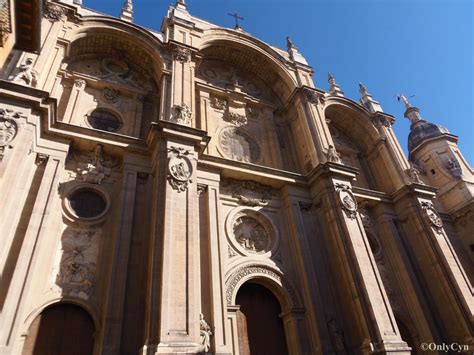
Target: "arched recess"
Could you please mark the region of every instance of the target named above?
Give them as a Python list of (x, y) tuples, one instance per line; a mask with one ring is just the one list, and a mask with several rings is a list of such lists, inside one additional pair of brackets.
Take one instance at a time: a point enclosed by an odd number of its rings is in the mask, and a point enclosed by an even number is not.
[(344, 164), (358, 168), (360, 171), (360, 175), (356, 181), (355, 186), (377, 190), (385, 192), (393, 192), (396, 188), (396, 183), (393, 176), (390, 172), (396, 169), (385, 144), (386, 140), (372, 122), (371, 114), (359, 105), (345, 98), (331, 97), (326, 102), (325, 113), (325, 117), (329, 124), (330, 131), (336, 148), (341, 154), (341, 159)]
[(288, 354), (288, 349), (283, 321), (281, 318), (281, 306), (278, 300), (272, 292), (267, 288), (258, 283), (248, 281), (240, 287), (237, 293), (236, 302), (240, 308), (237, 312), (237, 325), (239, 340), (239, 346), (240, 354), (262, 354), (284, 355)]
[(44, 355), (57, 354), (80, 355), (89, 355), (93, 353), (96, 330), (96, 326), (93, 319), (87, 311), (82, 307), (74, 303), (66, 303), (62, 302), (53, 304), (47, 307), (38, 315), (35, 318), (29, 327), (26, 339), (22, 351), (22, 355)]
[(239, 320), (239, 306), (236, 302), (238, 293), (242, 286), (249, 283), (261, 285), (274, 295), (281, 308), (281, 314), (287, 346), (290, 353), (297, 353), (309, 350), (307, 329), (304, 326), (304, 308), (302, 307), (301, 298), (297, 291), (283, 275), (280, 271), (268, 265), (260, 264), (248, 264), (237, 268), (226, 277), (226, 297), (229, 317), (233, 327), (234, 346), (238, 347), (238, 342), (239, 336), (238, 332)]
[(245, 34), (234, 31), (220, 29), (206, 31), (199, 46), (200, 60), (196, 68), (196, 97), (198, 101), (197, 126), (207, 132), (214, 138), (208, 147), (208, 153), (228, 159), (288, 170), (295, 170), (293, 149), (289, 147), (295, 139), (288, 128), (288, 100), (298, 86), (294, 71), (287, 65), (285, 56), (271, 47)]
[(116, 133), (138, 137), (144, 137), (152, 121), (159, 118), (162, 100), (160, 89), (166, 65), (161, 53), (162, 44), (157, 38), (148, 33), (133, 26), (124, 25), (105, 18), (85, 18), (75, 31), (67, 34), (68, 43), (52, 89), (52, 95), (58, 98), (58, 120), (91, 129), (85, 122), (88, 113), (97, 108), (121, 113), (120, 120), (124, 123)]

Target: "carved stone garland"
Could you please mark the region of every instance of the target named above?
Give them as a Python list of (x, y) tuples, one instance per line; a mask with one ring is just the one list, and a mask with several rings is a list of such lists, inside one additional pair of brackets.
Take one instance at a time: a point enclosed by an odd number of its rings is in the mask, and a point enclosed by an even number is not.
[(50, 2), (46, 2), (44, 11), (43, 16), (49, 20), (49, 21), (53, 22), (61, 20), (62, 18), (66, 13), (66, 9), (54, 3)]
[(425, 202), (421, 202), (421, 206), (425, 214), (425, 217), (438, 233), (441, 233), (443, 229), (443, 224), (441, 218), (431, 202), (427, 201), (423, 201)]
[(55, 283), (61, 288), (63, 294), (88, 299), (93, 289), (95, 282), (96, 263), (98, 254), (98, 237), (101, 231), (95, 230), (71, 230), (66, 231), (61, 241), (62, 245), (61, 250), (61, 258), (58, 272)]
[(172, 147), (168, 149), (169, 156), (168, 165), (168, 180), (172, 188), (179, 192), (183, 192), (188, 189), (189, 185), (192, 181), (191, 177), (193, 172), (193, 169), (190, 157), (192, 154), (190, 150), (187, 150), (181, 147)]
[(338, 193), (339, 199), (343, 209), (347, 216), (351, 219), (355, 219), (357, 215), (357, 202), (355, 197), (352, 192), (351, 188), (347, 185), (338, 183), (336, 185), (336, 190)]
[(239, 180), (228, 178), (222, 180), (222, 191), (228, 193), (232, 194), (232, 197), (237, 198), (240, 205), (251, 206), (251, 207), (262, 206), (266, 206), (273, 195), (273, 191), (271, 187), (264, 185), (254, 181), (248, 180)]
[(16, 120), (21, 117), (21, 113), (12, 111), (14, 110), (0, 108), (0, 161), (3, 159), (6, 147), (10, 147), (11, 148), (10, 144), (15, 138), (18, 132), (18, 125)]

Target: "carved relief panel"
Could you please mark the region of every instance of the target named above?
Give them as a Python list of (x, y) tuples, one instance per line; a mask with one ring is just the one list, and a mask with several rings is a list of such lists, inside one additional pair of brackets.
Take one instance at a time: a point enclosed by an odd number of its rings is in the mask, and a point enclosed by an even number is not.
[(77, 229), (68, 227), (62, 234), (60, 245), (58, 249), (56, 260), (53, 270), (53, 283), (58, 291), (63, 295), (85, 299), (89, 299), (95, 287), (97, 278), (96, 269), (99, 253), (99, 241), (101, 233), (100, 229)]

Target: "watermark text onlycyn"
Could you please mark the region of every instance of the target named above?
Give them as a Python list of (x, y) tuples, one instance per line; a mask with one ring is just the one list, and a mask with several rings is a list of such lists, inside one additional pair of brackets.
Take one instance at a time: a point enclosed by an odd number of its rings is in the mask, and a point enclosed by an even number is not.
[(469, 345), (462, 344), (456, 343), (452, 343), (448, 344), (444, 343), (439, 344), (433, 343), (422, 343), (420, 346), (421, 350), (426, 351), (434, 351), (451, 352), (455, 352), (459, 353), (468, 352), (469, 350)]

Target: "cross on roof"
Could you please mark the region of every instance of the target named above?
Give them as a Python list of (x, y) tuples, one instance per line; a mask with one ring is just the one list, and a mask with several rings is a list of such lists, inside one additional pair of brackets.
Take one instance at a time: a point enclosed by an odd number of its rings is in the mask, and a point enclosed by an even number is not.
[(228, 13), (229, 16), (234, 17), (236, 23), (235, 28), (235, 29), (239, 29), (241, 28), (239, 24), (239, 20), (244, 20), (244, 18), (239, 16), (237, 13)]

